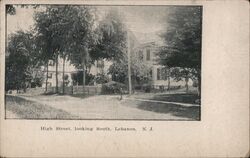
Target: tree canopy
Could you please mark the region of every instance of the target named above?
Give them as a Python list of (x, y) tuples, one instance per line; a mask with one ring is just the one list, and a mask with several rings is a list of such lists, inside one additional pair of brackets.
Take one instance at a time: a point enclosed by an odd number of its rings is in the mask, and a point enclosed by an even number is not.
[(186, 81), (190, 78), (198, 80), (198, 92), (200, 95), (201, 75), (201, 44), (202, 22), (202, 7), (195, 7), (191, 6), (189, 7), (185, 6), (185, 7), (178, 6), (170, 9), (170, 13), (167, 20), (166, 19), (167, 25), (165, 32), (161, 35), (165, 42), (165, 44), (162, 49), (159, 53), (159, 63), (166, 66), (171, 68), (175, 68), (173, 72), (171, 73), (174, 78), (178, 80), (184, 76)]
[(37, 63), (36, 47), (34, 42), (34, 38), (32, 34), (33, 33), (27, 32), (19, 31), (14, 34), (10, 35), (6, 55), (6, 90), (11, 89), (17, 89), (26, 88), (26, 82), (31, 82), (32, 78), (32, 72), (34, 72), (39, 66)]
[[(37, 13), (34, 18), (36, 26), (35, 29), (37, 32), (37, 39), (39, 47), (41, 51), (41, 56), (45, 59), (46, 63), (50, 58), (54, 59), (57, 64), (58, 57), (62, 57), (64, 60), (67, 59), (78, 68), (82, 68), (82, 69), (85, 74), (85, 66), (91, 61), (89, 55), (89, 46), (95, 43), (96, 40), (93, 28), (95, 20), (95, 15), (94, 8), (85, 6), (69, 5), (49, 5), (51, 6), (46, 6), (45, 10)], [(84, 79), (85, 75), (83, 75)], [(57, 72), (56, 77), (57, 79)]]
[[(131, 77), (134, 83), (140, 83), (144, 80), (149, 80), (151, 79), (149, 76), (151, 69), (152, 68), (142, 61), (142, 59), (135, 53), (131, 53)], [(125, 83), (127, 82), (128, 78), (128, 58), (125, 54), (120, 60), (116, 61), (113, 62), (108, 71), (108, 73), (112, 75), (113, 80), (118, 82)]]
[(93, 46), (90, 54), (92, 59), (96, 60), (100, 59), (115, 60), (119, 60), (121, 59), (125, 51), (126, 45), (126, 30), (125, 26), (122, 21), (122, 18), (118, 11), (119, 10), (111, 9), (107, 14), (99, 23), (97, 30), (99, 36), (97, 44)]
[(165, 45), (160, 53), (160, 63), (167, 66), (172, 67), (192, 68), (197, 69), (201, 69), (201, 21), (201, 7), (182, 7), (178, 6), (171, 9), (170, 15), (168, 16), (167, 23), (167, 30), (161, 35), (165, 41)]

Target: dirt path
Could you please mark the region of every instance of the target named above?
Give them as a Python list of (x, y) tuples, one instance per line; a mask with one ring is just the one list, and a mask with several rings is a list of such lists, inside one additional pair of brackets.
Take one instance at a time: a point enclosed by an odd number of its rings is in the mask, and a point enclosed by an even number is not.
[(173, 115), (169, 113), (158, 113), (150, 111), (147, 111), (135, 108), (132, 105), (131, 107), (123, 105), (118, 96), (111, 96), (102, 95), (98, 96), (94, 96), (87, 98), (82, 99), (69, 96), (45, 96), (27, 97), (23, 97), (29, 100), (48, 105), (54, 108), (61, 109), (73, 115), (79, 116), (82, 119), (170, 119), (168, 120), (177, 119), (185, 120), (188, 118), (178, 117)]

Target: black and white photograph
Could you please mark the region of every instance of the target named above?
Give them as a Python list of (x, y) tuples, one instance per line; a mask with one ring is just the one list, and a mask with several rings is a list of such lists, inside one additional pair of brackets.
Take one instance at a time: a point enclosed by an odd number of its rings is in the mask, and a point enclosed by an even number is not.
[(115, 157), (169, 157), (173, 158), (186, 157), (249, 157), (249, 115), (249, 40), (249, 1), (243, 0), (135, 0), (0, 0), (0, 37), (0, 157)]
[(6, 10), (5, 32), (5, 119), (77, 120), (121, 120), (178, 121), (201, 121), (201, 103), (201, 85), (202, 27), (202, 6), (195, 5), (95, 5), (45, 4), (8, 4), (4, 6)]

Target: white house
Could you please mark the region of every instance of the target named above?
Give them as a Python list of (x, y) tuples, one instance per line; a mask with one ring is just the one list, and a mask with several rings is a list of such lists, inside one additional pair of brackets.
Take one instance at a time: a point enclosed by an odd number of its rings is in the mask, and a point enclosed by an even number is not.
[[(183, 86), (185, 85), (185, 81), (181, 81), (177, 82), (172, 78), (168, 78), (166, 74), (166, 69), (164, 66), (160, 65), (159, 65), (157, 60), (158, 56), (156, 55), (159, 51), (161, 47), (161, 43), (156, 41), (157, 42), (149, 42), (141, 44), (137, 47), (135, 52), (133, 53), (137, 53), (137, 54), (142, 60), (142, 61), (151, 67), (151, 71), (150, 76), (152, 80), (151, 83), (154, 88), (159, 88), (159, 86), (167, 86), (169, 81), (167, 80), (170, 79), (170, 82), (171, 86)], [(192, 85), (192, 80), (189, 80), (188, 85)]]
[[(48, 67), (48, 77), (47, 86), (50, 87), (55, 87), (56, 85), (56, 64), (53, 60), (49, 60)], [(65, 84), (66, 86), (70, 86), (74, 83), (73, 82), (71, 74), (77, 72), (77, 70), (70, 62), (66, 60), (65, 63), (65, 69), (64, 74)], [(63, 60), (62, 58), (58, 58), (58, 86), (62, 86), (63, 84)], [(44, 74), (45, 78), (43, 83), (42, 86), (42, 87), (46, 87), (46, 79), (47, 71), (45, 66), (44, 68)]]

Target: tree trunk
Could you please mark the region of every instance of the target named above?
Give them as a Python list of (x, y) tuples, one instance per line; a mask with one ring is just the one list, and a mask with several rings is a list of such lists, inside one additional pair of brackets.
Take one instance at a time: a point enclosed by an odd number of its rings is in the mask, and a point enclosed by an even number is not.
[(23, 92), (26, 93), (26, 80), (23, 85)]
[(64, 79), (65, 73), (65, 55), (63, 58), (63, 84), (62, 91), (63, 95), (65, 91), (65, 77)]
[(85, 88), (84, 90), (85, 85), (85, 81), (86, 83), (85, 78), (85, 65), (84, 58), (82, 59), (82, 63), (83, 77), (83, 94), (85, 91), (84, 92)]
[(186, 92), (187, 94), (189, 89), (188, 84), (189, 78), (187, 77), (186, 76), (185, 81)]
[(170, 90), (170, 77), (168, 75), (168, 90)]
[(58, 86), (58, 53), (57, 53), (55, 61), (56, 61), (56, 93), (59, 93)]
[(132, 93), (132, 89), (131, 76), (131, 68), (130, 64), (131, 66), (130, 55), (130, 46), (129, 35), (129, 31), (127, 31), (127, 49), (128, 63), (128, 77), (129, 91), (129, 95), (133, 94)]
[(48, 80), (48, 70), (49, 62), (48, 60), (46, 67), (46, 82), (45, 89), (45, 93), (47, 93), (47, 92), (48, 88), (47, 90)]
[(19, 93), (19, 87), (17, 86), (16, 85), (17, 93)]
[(197, 86), (198, 90), (198, 95), (200, 98), (201, 94), (201, 74), (199, 69), (198, 78), (198, 88)]

